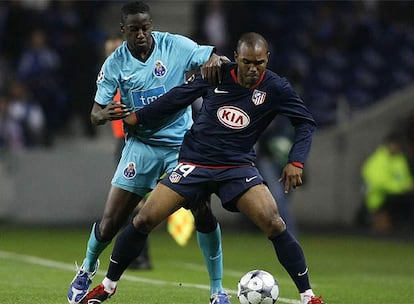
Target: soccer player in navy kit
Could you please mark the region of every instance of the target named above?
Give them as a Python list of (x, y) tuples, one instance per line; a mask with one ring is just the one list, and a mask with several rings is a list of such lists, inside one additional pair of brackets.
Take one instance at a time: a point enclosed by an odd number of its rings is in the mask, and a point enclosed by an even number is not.
[(291, 277), (299, 292), (302, 304), (323, 304), (321, 297), (316, 297), (311, 287), (305, 258), (301, 247), (295, 238), (289, 233), (283, 220), (279, 215), (276, 202), (254, 164), (255, 158), (254, 144), (271, 121), (278, 115), (283, 115), (288, 117), (295, 130), (294, 142), (289, 154), (289, 159), (281, 174), (281, 181), (285, 182), (285, 193), (302, 184), (302, 174), (304, 163), (310, 150), (313, 133), (316, 128), (314, 120), (301, 99), (294, 91), (287, 80), (266, 69), (269, 57), (268, 44), (262, 36), (256, 33), (245, 33), (239, 40), (235, 54), (235, 63), (230, 63), (223, 66), (223, 82), (217, 86), (210, 86), (198, 73), (190, 78), (186, 84), (175, 88), (150, 105), (129, 116), (124, 120), (130, 125), (137, 125), (149, 126), (155, 122), (166, 118), (192, 103), (198, 97), (203, 97), (203, 104), (195, 122), (184, 138), (179, 157), (179, 163), (172, 172), (158, 184), (149, 197), (146, 204), (130, 225), (119, 235), (112, 253), (112, 258), (104, 281), (90, 292), (85, 299), (104, 301), (115, 292), (116, 285), (127, 266), (140, 252), (150, 231), (180, 207), (192, 208), (192, 204), (214, 193), (220, 197), (223, 207), (231, 211), (238, 211), (243, 213), (264, 232), (273, 245), (278, 259)]
[[(131, 2), (123, 5), (121, 9), (121, 30), (126, 40), (105, 60), (97, 79), (97, 90), (91, 112), (91, 121), (96, 125), (102, 125), (108, 121), (121, 119), (128, 115), (131, 108), (138, 109), (146, 106), (176, 86), (185, 83), (185, 73), (200, 68), (212, 82), (221, 77), (219, 66), (226, 59), (214, 54), (214, 47), (200, 45), (185, 37), (164, 32), (152, 31), (153, 27), (148, 5), (142, 2)], [(94, 224), (87, 244), (86, 255), (69, 288), (67, 296), (69, 303), (80, 303), (86, 294), (99, 266), (99, 256), (126, 222), (140, 200), (155, 187), (162, 173), (171, 171), (176, 166), (179, 149), (185, 133), (190, 127), (192, 123), (191, 107), (185, 107), (167, 119), (161, 124), (145, 127), (138, 125), (132, 130), (128, 130), (121, 158), (114, 175), (101, 220)], [(193, 210), (197, 232), (197, 239), (205, 260), (210, 279), (210, 304), (230, 304), (228, 297), (222, 285), (222, 273), (223, 269), (220, 227), (207, 203)], [(118, 89), (121, 96), (121, 103), (112, 101)]]

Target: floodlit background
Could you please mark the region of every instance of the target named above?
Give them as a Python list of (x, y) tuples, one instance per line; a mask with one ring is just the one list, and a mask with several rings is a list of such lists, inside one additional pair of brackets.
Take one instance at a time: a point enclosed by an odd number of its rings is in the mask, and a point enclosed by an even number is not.
[[(407, 1), (147, 1), (152, 10), (154, 29), (187, 35), (200, 43), (208, 43), (217, 46), (218, 52), (233, 59), (233, 49), (240, 34), (247, 31), (257, 31), (267, 38), (271, 47), (270, 68), (291, 81), (312, 112), (319, 125), (309, 159), (305, 165), (305, 184), (289, 196), (288, 213), (296, 222), (298, 231), (311, 227), (320, 228), (351, 229), (358, 227), (355, 219), (363, 200), (363, 186), (360, 175), (360, 168), (363, 161), (381, 142), (390, 129), (397, 128), (413, 142), (413, 132), (409, 132), (408, 125), (414, 110), (414, 30), (413, 26), (414, 2)], [(85, 225), (100, 217), (115, 165), (115, 142), (109, 124), (94, 129), (89, 122), (89, 112), (93, 102), (96, 75), (104, 59), (103, 46), (106, 38), (119, 34), (119, 11), (122, 1), (25, 1), (0, 1), (0, 221), (21, 224), (48, 225)], [(19, 122), (7, 123), (8, 118), (26, 117), (27, 112), (18, 107), (8, 111), (11, 102), (31, 97), (38, 105), (30, 119), (30, 130)], [(224, 226), (236, 227), (244, 220), (241, 216), (224, 212), (217, 201), (214, 208)], [(45, 47), (45, 65), (34, 60), (36, 45)], [(30, 141), (25, 136), (30, 131)]]
[[(300, 240), (306, 255), (315, 292), (329, 304), (378, 303), (406, 304), (412, 302), (413, 278), (413, 226), (379, 236), (357, 218), (364, 199), (364, 187), (360, 172), (362, 163), (381, 143), (390, 130), (398, 130), (408, 143), (407, 157), (414, 163), (414, 1), (150, 1), (155, 29), (186, 35), (199, 42), (215, 45), (218, 53), (233, 58), (233, 49), (241, 32), (258, 31), (269, 41), (271, 49), (269, 68), (289, 79), (311, 111), (319, 125), (304, 173), (304, 185), (288, 195), (276, 194), (283, 215)], [(105, 39), (119, 35), (119, 11), (123, 1), (75, 1), (17, 0), (0, 2), (0, 276), (7, 279), (0, 287), (0, 303), (66, 303), (67, 288), (75, 272), (74, 260), (81, 264), (92, 222), (100, 218), (116, 163), (116, 141), (109, 124), (94, 129), (88, 121), (95, 91), (95, 79), (103, 61)], [(150, 249), (154, 270), (138, 272), (128, 270), (119, 286), (119, 293), (110, 301), (114, 303), (206, 303), (208, 298), (208, 277), (194, 234), (187, 246), (180, 248), (168, 234), (162, 224), (150, 237)], [(293, 283), (277, 261), (270, 243), (242, 216), (224, 211), (215, 196), (213, 207), (223, 229), (224, 275), (223, 282), (236, 303), (237, 282), (242, 275), (253, 268), (267, 269), (278, 279), (281, 291), (279, 303), (297, 303), (298, 295)], [(290, 132), (283, 122), (274, 125), (257, 146), (261, 172), (275, 175), (267, 178), (273, 192), (280, 170), (273, 157), (283, 160)], [(98, 283), (104, 276), (111, 247), (101, 255), (102, 266), (94, 283)], [(29, 108), (23, 100), (31, 100)]]

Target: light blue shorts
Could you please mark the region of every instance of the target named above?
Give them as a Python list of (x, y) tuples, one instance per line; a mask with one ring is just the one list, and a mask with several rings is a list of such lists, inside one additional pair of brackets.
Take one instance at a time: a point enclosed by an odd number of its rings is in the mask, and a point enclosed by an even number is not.
[(141, 141), (131, 136), (127, 141), (123, 149), (121, 158), (118, 165), (112, 180), (112, 185), (136, 194), (143, 197), (149, 192), (154, 189), (162, 174), (170, 172), (176, 167), (179, 150), (179, 147), (154, 146), (142, 143)]

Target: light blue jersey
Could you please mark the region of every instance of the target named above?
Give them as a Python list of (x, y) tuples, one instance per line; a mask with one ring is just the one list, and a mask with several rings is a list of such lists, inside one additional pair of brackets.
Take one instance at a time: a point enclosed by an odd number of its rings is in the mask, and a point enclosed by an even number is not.
[[(146, 106), (174, 87), (183, 84), (185, 80), (185, 73), (198, 68), (209, 59), (213, 50), (213, 46), (200, 46), (193, 41), (183, 36), (160, 32), (151, 32), (155, 46), (149, 58), (144, 62), (133, 57), (125, 42), (119, 47), (106, 59), (98, 76), (95, 101), (104, 106), (112, 102), (117, 89), (120, 89), (122, 103), (136, 110)], [(178, 152), (185, 133), (192, 126), (192, 119), (191, 106), (166, 120), (160, 121), (158, 126), (151, 129), (138, 125), (133, 132), (128, 134), (125, 146), (120, 160), (112, 180), (112, 184), (120, 188), (137, 194), (142, 197), (154, 188), (160, 177), (163, 173), (171, 171), (177, 165)]]
[[(106, 59), (98, 76), (97, 83), (97, 90), (94, 101), (102, 105), (108, 105), (112, 100), (118, 87), (120, 90), (122, 103), (136, 110), (146, 106), (174, 87), (185, 82), (185, 72), (196, 69), (208, 60), (213, 50), (213, 46), (201, 46), (184, 36), (161, 32), (152, 31), (155, 46), (153, 52), (147, 60), (143, 62), (133, 57), (125, 42), (119, 47)], [(150, 129), (138, 125), (135, 129), (135, 133), (127, 135), (136, 137), (144, 143), (153, 145), (172, 146), (180, 146), (185, 133), (192, 123), (191, 107), (188, 107), (166, 121), (160, 122), (160, 126)]]

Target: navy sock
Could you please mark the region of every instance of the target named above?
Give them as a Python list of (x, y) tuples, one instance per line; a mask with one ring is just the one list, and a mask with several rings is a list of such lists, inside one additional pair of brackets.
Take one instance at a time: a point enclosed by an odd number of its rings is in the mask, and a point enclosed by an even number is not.
[(118, 281), (123, 273), (129, 265), (141, 252), (145, 246), (148, 234), (138, 231), (131, 222), (125, 228), (122, 232), (118, 237), (115, 243), (110, 260), (108, 271), (106, 277), (113, 281)]
[(296, 286), (300, 293), (301, 293), (308, 289), (311, 289), (308, 274), (308, 270), (303, 252), (301, 247), (295, 238), (286, 230), (279, 235), (275, 237), (269, 238), (273, 245), (279, 261), (289, 274), (293, 280)]

